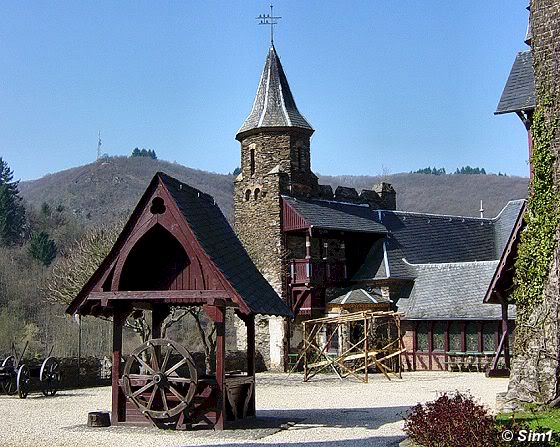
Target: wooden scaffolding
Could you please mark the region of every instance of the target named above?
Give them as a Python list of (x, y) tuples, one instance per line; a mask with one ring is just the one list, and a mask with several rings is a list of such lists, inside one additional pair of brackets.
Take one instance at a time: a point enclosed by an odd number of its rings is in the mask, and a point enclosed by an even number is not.
[(405, 350), (402, 339), (400, 313), (391, 311), (362, 311), (342, 315), (308, 320), (303, 323), (303, 348), (292, 371), (296, 370), (303, 362), (304, 381), (308, 381), (319, 373), (328, 369), (334, 371), (341, 380), (350, 376), (367, 383), (370, 370), (376, 369), (384, 374), (387, 379), (391, 380), (389, 373), (401, 378), (401, 355)]

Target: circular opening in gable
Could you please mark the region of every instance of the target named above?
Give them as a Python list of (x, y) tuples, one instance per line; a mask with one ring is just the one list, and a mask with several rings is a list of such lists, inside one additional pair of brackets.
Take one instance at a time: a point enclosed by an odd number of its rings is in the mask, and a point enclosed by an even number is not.
[(166, 210), (166, 209), (163, 198), (157, 197), (152, 200), (150, 211), (153, 214), (163, 214)]

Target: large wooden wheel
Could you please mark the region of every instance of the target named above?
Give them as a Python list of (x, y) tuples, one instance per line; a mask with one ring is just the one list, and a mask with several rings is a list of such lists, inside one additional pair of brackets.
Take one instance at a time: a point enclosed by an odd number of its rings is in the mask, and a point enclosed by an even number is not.
[(17, 390), (18, 394), (21, 399), (25, 399), (29, 394), (30, 374), (29, 368), (24, 364), (18, 369), (17, 376)]
[(42, 391), (45, 396), (54, 396), (58, 390), (60, 385), (61, 377), (60, 369), (58, 361), (53, 357), (48, 357), (42, 364), (40, 369), (40, 373), (39, 377)]
[(143, 414), (154, 419), (169, 419), (179, 414), (188, 407), (195, 393), (198, 379), (195, 364), (191, 355), (186, 349), (172, 340), (164, 339), (152, 339), (135, 349), (126, 361), (122, 381), (125, 395)]
[(15, 370), (16, 362), (16, 358), (13, 356), (9, 356), (2, 362), (2, 366), (7, 376), (1, 383), (2, 388), (7, 395), (13, 395), (17, 393), (17, 376)]

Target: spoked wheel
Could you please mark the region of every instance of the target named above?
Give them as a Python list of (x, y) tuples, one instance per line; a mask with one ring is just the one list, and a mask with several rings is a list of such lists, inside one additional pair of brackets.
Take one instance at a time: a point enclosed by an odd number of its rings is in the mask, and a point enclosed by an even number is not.
[(55, 357), (48, 357), (42, 364), (40, 371), (40, 380), (42, 391), (45, 396), (54, 396), (58, 390), (60, 385), (61, 377), (59, 364)]
[(154, 419), (168, 419), (178, 415), (188, 406), (192, 399), (196, 390), (198, 377), (196, 367), (191, 355), (185, 348), (171, 340), (165, 339), (152, 339), (134, 350), (126, 362), (122, 379), (125, 394), (143, 414)]
[(29, 368), (24, 364), (18, 369), (17, 376), (17, 391), (20, 398), (24, 399), (28, 396), (29, 392), (30, 375)]
[(8, 356), (2, 363), (2, 367), (6, 370), (13, 371), (13, 374), (10, 374), (10, 376), (2, 381), (1, 385), (4, 392), (8, 395), (13, 395), (17, 393), (17, 378), (14, 367), (15, 369), (16, 358), (13, 356)]

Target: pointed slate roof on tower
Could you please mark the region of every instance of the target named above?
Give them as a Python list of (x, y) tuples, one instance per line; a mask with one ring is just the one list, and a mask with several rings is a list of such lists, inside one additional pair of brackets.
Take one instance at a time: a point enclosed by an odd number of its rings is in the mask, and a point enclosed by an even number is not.
[(259, 128), (290, 127), (304, 129), (313, 132), (313, 128), (298, 110), (296, 105), (281, 63), (274, 46), (271, 46), (268, 53), (251, 112), (238, 132), (238, 136), (243, 133)]

